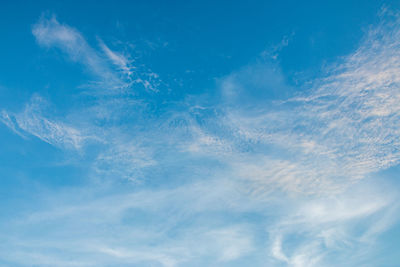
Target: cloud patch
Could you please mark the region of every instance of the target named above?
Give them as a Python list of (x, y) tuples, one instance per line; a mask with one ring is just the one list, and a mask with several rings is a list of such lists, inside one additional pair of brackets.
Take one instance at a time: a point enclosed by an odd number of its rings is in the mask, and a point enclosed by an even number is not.
[(22, 112), (14, 114), (3, 110), (1, 114), (1, 121), (14, 132), (21, 136), (26, 138), (27, 134), (32, 135), (51, 145), (61, 148), (80, 150), (83, 146), (91, 137), (82, 133), (80, 130), (63, 122), (47, 118), (43, 113), (43, 108), (46, 104), (45, 100), (39, 96), (35, 95), (25, 107), (25, 108)]

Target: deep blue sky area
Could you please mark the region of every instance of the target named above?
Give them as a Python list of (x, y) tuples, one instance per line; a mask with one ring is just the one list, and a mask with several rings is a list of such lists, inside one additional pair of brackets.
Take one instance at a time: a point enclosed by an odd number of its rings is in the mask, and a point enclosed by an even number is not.
[[(39, 47), (25, 45), (34, 42), (34, 37), (29, 34), (33, 23), (44, 14), (54, 14), (66, 23), (73, 25), (83, 25), (79, 29), (86, 37), (88, 42), (95, 43), (98, 35), (110, 42), (132, 42), (141, 49), (134, 51), (139, 57), (150, 61), (149, 65), (163, 74), (179, 79), (188, 71), (193, 71), (187, 86), (196, 91), (201, 91), (212, 85), (213, 76), (224, 76), (250, 62), (257, 60), (261, 53), (280, 43), (286, 36), (291, 44), (280, 55), (281, 66), (284, 71), (291, 74), (306, 72), (307, 77), (311, 73), (320, 71), (321, 66), (354, 50), (368, 27), (378, 21), (377, 14), (384, 4), (380, 1), (309, 1), (300, 4), (295, 1), (282, 1), (275, 3), (264, 1), (251, 1), (247, 3), (231, 1), (140, 1), (117, 4), (110, 1), (59, 2), (49, 1), (6, 1), (2, 4), (1, 15), (1, 32), (7, 41), (2, 43), (2, 58), (12, 58), (12, 60), (1, 60), (2, 84), (12, 82), (14, 87), (25, 86), (33, 81), (18, 80), (15, 76), (25, 71), (33, 75), (32, 79), (38, 79), (47, 74), (47, 83), (60, 78), (42, 67), (41, 60), (62, 60), (62, 56), (55, 57), (41, 54)], [(60, 76), (63, 70), (74, 73), (73, 69), (64, 69), (70, 66), (63, 64), (58, 71)], [(396, 7), (395, 2), (389, 4)]]
[(0, 267), (146, 266), (291, 266), (295, 267), (346, 266), (399, 266), (400, 258), (397, 252), (400, 234), (399, 214), (400, 120), (400, 1), (154, 1), (0, 1)]

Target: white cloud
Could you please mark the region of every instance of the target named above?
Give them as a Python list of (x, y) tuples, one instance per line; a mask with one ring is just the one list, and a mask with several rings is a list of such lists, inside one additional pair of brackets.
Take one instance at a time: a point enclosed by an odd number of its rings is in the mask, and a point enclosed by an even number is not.
[[(274, 226), (269, 228), (272, 241), (270, 252), (277, 260), (284, 261), (290, 266), (332, 266), (345, 264), (346, 266), (357, 265), (357, 261), (363, 260), (358, 255), (376, 246), (376, 237), (389, 229), (392, 223), (399, 218), (393, 211), (398, 210), (397, 199), (397, 193), (385, 186), (384, 187), (366, 183), (351, 186), (347, 191), (337, 195), (318, 197), (286, 203), (291, 206), (285, 209), (288, 213), (281, 217)], [(329, 256), (333, 254), (337, 255), (334, 259)]]
[[(229, 184), (218, 181), (211, 181), (170, 189), (138, 190), (132, 193), (118, 193), (106, 196), (94, 189), (74, 190), (47, 196), (47, 200), (40, 210), (27, 214), (23, 220), (13, 221), (11, 218), (7, 231), (0, 234), (3, 240), (7, 240), (7, 247), (0, 245), (0, 258), (25, 266), (34, 264), (44, 266), (55, 264), (59, 266), (109, 266), (115, 264), (135, 264), (167, 266), (188, 266), (204, 258), (208, 262), (219, 262), (228, 264), (252, 253), (255, 249), (253, 237), (254, 233), (251, 225), (228, 220), (207, 221), (206, 213), (219, 212), (238, 209), (228, 203), (234, 202), (243, 208), (249, 204), (237, 198), (236, 188), (229, 188)], [(45, 232), (36, 232), (43, 227), (47, 228)], [(74, 255), (74, 261), (70, 260), (70, 255)]]
[(60, 24), (54, 16), (49, 19), (42, 17), (33, 27), (32, 32), (39, 44), (48, 47), (57, 47), (67, 54), (73, 61), (79, 62), (86, 66), (88, 70), (94, 74), (103, 81), (109, 81), (115, 85), (121, 85), (122, 83), (116, 75), (109, 68), (106, 63), (98, 54), (87, 42), (83, 36), (75, 29), (64, 24)]
[(100, 45), (102, 49), (109, 59), (117, 66), (126, 73), (126, 74), (131, 75), (133, 70), (132, 71), (133, 67), (130, 66), (130, 63), (128, 59), (123, 55), (113, 51), (101, 41), (100, 40)]
[[(28, 213), (19, 223), (11, 222), (2, 235), (9, 245), (0, 249), (2, 257), (22, 265), (93, 266), (119, 264), (157, 264), (165, 266), (186, 266), (202, 257), (221, 264), (228, 264), (254, 253), (257, 237), (251, 220), (235, 222), (250, 213), (260, 215), (261, 230), (270, 233), (271, 242), (259, 241), (264, 252), (259, 252), (259, 257), (272, 257), (291, 266), (322, 266), (332, 252), (351, 257), (346, 249), (355, 245), (360, 248), (366, 248), (395, 221), (397, 208), (394, 196), (356, 185), (345, 191), (354, 182), (399, 163), (399, 111), (396, 102), (400, 97), (398, 80), (399, 66), (400, 29), (398, 21), (373, 28), (357, 51), (332, 68), (326, 78), (316, 81), (314, 87), (299, 97), (278, 103), (266, 100), (272, 97), (283, 100), (277, 89), (287, 89), (283, 74), (273, 65), (248, 66), (219, 81), (223, 99), (220, 105), (202, 109), (198, 104), (186, 112), (171, 110), (155, 118), (145, 117), (146, 104), (131, 104), (123, 100), (116, 100), (81, 109), (89, 112), (86, 128), (75, 127), (70, 123), (44, 115), (40, 107), (43, 100), (35, 96), (22, 113), (1, 112), (1, 121), (17, 134), (28, 133), (58, 147), (81, 149), (90, 136), (101, 135), (103, 141), (90, 164), (96, 176), (106, 176), (119, 182), (119, 178), (134, 180), (145, 176), (149, 180), (148, 169), (160, 180), (165, 178), (168, 189), (160, 189), (152, 179), (148, 188), (138, 187), (124, 189), (110, 196), (102, 186), (102, 192), (66, 192), (71, 198), (56, 195), (53, 203), (39, 211)], [(32, 30), (41, 45), (59, 48), (101, 78), (121, 79), (108, 64), (110, 60), (122, 72), (146, 87), (150, 81), (134, 78), (134, 70), (128, 58), (100, 43), (106, 58), (89, 46), (82, 34), (52, 18), (40, 20)], [(157, 173), (158, 168), (173, 172), (173, 178)], [(278, 191), (290, 192), (277, 198)], [(207, 165), (205, 159), (219, 164)], [(35, 230), (45, 227), (39, 236)], [(359, 249), (347, 250), (357, 254)], [(123, 122), (128, 117), (136, 120)]]
[[(152, 154), (151, 148), (141, 147), (138, 141), (134, 143), (119, 143), (121, 144), (113, 143), (110, 139), (109, 149), (99, 154), (96, 159), (93, 166), (95, 174), (97, 177), (101, 176), (112, 177), (112, 179), (124, 179), (132, 181), (137, 181), (144, 180), (145, 176), (145, 170), (149, 168), (153, 167), (157, 164)], [(120, 142), (120, 140), (115, 140), (115, 142)]]
[(126, 76), (129, 86), (133, 86), (135, 84), (141, 84), (146, 90), (154, 92), (158, 92), (159, 90), (158, 88), (161, 83), (158, 74), (155, 73), (148, 69), (144, 70), (143, 68), (138, 69), (136, 66), (133, 66), (133, 60), (126, 56), (122, 54), (112, 50), (101, 40), (99, 40), (100, 46), (104, 53), (111, 62)]
[[(104, 42), (99, 39), (100, 46), (103, 51), (103, 54), (98, 51), (89, 45), (85, 37), (77, 30), (65, 24), (59, 23), (55, 16), (50, 18), (42, 17), (33, 27), (32, 32), (39, 44), (46, 47), (55, 47), (67, 54), (72, 61), (78, 62), (84, 65), (86, 70), (95, 76), (96, 80), (91, 87), (97, 89), (96, 93), (116, 93), (109, 90), (112, 89), (124, 89), (116, 92), (124, 92), (126, 88), (132, 89), (133, 85), (140, 84), (147, 90), (158, 91), (157, 87), (161, 84), (158, 75), (151, 71), (142, 69), (139, 71), (136, 66), (133, 66), (128, 58), (120, 53), (111, 50)], [(109, 61), (118, 68), (113, 68)], [(98, 89), (106, 89), (105, 91)]]
[(5, 110), (2, 110), (0, 116), (0, 121), (10, 129), (16, 134), (20, 136), (25, 139), (26, 138), (16, 127), (16, 123), (13, 119), (13, 117), (8, 114)]
[[(290, 91), (278, 66), (267, 64), (262, 68), (259, 63), (249, 66), (222, 79), (220, 85), (223, 103), (217, 107), (219, 118), (217, 129), (209, 138), (200, 139), (192, 144), (193, 152), (201, 150), (213, 154), (215, 153), (199, 143), (208, 143), (210, 147), (220, 146), (219, 151), (231, 151), (231, 155), (219, 156), (220, 160), (244, 177), (257, 182), (255, 187), (271, 188), (274, 184), (279, 188), (289, 191), (312, 193), (334, 192), (344, 190), (348, 185), (379, 171), (398, 164), (400, 160), (400, 143), (398, 139), (400, 132), (400, 109), (397, 104), (400, 99), (400, 80), (397, 74), (400, 70), (399, 56), (400, 42), (400, 23), (396, 17), (371, 28), (357, 50), (330, 67), (326, 77), (313, 81), (313, 87), (305, 90), (298, 96), (285, 101), (280, 94), (275, 94), (276, 90)], [(201, 132), (207, 132), (208, 124), (204, 123)], [(215, 125), (215, 119), (210, 119), (210, 124)]]
[(46, 104), (44, 99), (36, 95), (32, 97), (31, 101), (26, 106), (22, 112), (16, 114), (8, 113), (3, 110), (2, 113), (2, 119), (1, 121), (16, 133), (22, 136), (26, 136), (22, 133), (28, 133), (44, 141), (45, 142), (58, 147), (72, 149), (80, 150), (84, 144), (90, 137), (83, 134), (77, 129), (62, 122), (46, 118), (42, 113), (42, 106)]

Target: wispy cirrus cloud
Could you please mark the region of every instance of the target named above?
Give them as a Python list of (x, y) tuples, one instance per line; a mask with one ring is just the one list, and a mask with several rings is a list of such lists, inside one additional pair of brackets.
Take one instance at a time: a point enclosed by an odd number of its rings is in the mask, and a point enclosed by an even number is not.
[[(92, 101), (88, 105), (82, 106), (78, 105), (65, 113), (69, 118), (54, 115), (43, 107), (47, 104), (45, 99), (36, 94), (20, 113), (3, 110), (1, 114), (1, 121), (15, 133), (25, 138), (30, 135), (35, 136), (47, 143), (63, 149), (71, 149), (82, 151), (85, 144), (89, 143), (94, 144), (98, 147), (98, 155), (93, 155), (90, 168), (96, 176), (126, 178), (133, 181), (143, 177), (142, 169), (154, 164), (155, 160), (150, 155), (154, 149), (150, 147), (140, 147), (140, 140), (128, 140), (125, 130), (135, 128), (135, 126), (125, 124), (126, 116), (137, 116), (136, 123), (143, 123), (143, 114), (146, 108), (146, 102), (134, 95), (140, 95), (143, 87), (146, 92), (158, 92), (159, 76), (148, 69), (142, 70), (143, 65), (139, 67), (134, 66), (130, 55), (115, 51), (108, 47), (101, 39), (97, 37), (101, 50), (96, 50), (78, 30), (68, 25), (60, 23), (54, 16), (49, 18), (42, 16), (37, 23), (33, 25), (32, 32), (39, 44), (44, 47), (57, 49), (66, 54), (69, 59), (82, 65), (86, 71), (94, 76), (95, 80), (90, 83)], [(126, 141), (131, 143), (129, 145), (122, 143)], [(135, 130), (137, 134), (142, 134)]]
[[(1, 235), (8, 245), (0, 250), (0, 255), (3, 259), (25, 266), (33, 263), (43, 266), (49, 266), (56, 263), (60, 266), (105, 266), (123, 264), (174, 266), (196, 265), (240, 266), (256, 261), (273, 266), (278, 266), (282, 263), (292, 266), (352, 266), (361, 264), (366, 259), (378, 264), (381, 259), (372, 253), (369, 257), (362, 254), (366, 251), (375, 251), (377, 237), (388, 229), (398, 217), (397, 193), (381, 185), (365, 183), (361, 186), (353, 185), (348, 191), (332, 196), (289, 198), (279, 194), (268, 198), (258, 198), (242, 189), (246, 184), (217, 176), (213, 178), (168, 189), (143, 188), (134, 192), (117, 192), (105, 195), (100, 189), (97, 193), (95, 188), (83, 188), (47, 196), (47, 200), (38, 211), (25, 214), (23, 220), (13, 221)], [(45, 233), (36, 230), (46, 226)], [(74, 254), (74, 260), (69, 259)]]
[[(85, 66), (85, 70), (92, 74), (96, 77), (95, 83), (90, 86), (96, 89), (107, 89), (102, 93), (116, 93), (111, 90), (119, 90), (119, 93), (127, 89), (131, 89), (134, 85), (139, 84), (143, 86), (146, 90), (157, 91), (157, 88), (160, 83), (158, 75), (150, 71), (137, 71), (137, 67), (132, 65), (132, 62), (126, 56), (111, 50), (102, 40), (98, 38), (100, 47), (103, 53), (99, 52), (89, 44), (84, 36), (76, 29), (65, 24), (60, 24), (54, 15), (48, 19), (44, 16), (35, 24), (33, 25), (32, 32), (38, 43), (42, 46), (50, 48), (54, 47), (59, 49), (65, 53), (72, 61), (77, 62)], [(116, 70), (113, 66), (117, 66)], [(109, 62), (113, 63), (110, 66)]]
[(364, 178), (380, 170), (386, 169), (399, 163), (400, 159), (398, 138), (400, 111), (396, 104), (399, 97), (398, 64), (400, 24), (398, 18), (389, 16), (378, 25), (370, 28), (357, 50), (330, 67), (324, 78), (314, 80), (312, 87), (294, 97), (285, 98), (275, 92), (282, 90), (289, 90), (278, 67), (267, 64), (261, 69), (259, 63), (249, 66), (222, 79), (220, 85), (223, 103), (217, 107), (219, 111), (219, 120), (216, 125), (219, 130), (209, 133), (226, 146), (225, 150), (235, 151), (236, 155), (220, 158), (229, 165), (244, 177), (257, 182), (257, 186), (264, 184), (266, 189), (276, 185), (284, 190), (314, 193), (341, 190), (354, 181)]
[(97, 51), (90, 46), (80, 32), (73, 28), (63, 24), (60, 24), (54, 16), (49, 19), (43, 17), (32, 27), (32, 32), (39, 44), (46, 47), (57, 47), (67, 54), (71, 60), (78, 62), (84, 65), (88, 71), (95, 75), (102, 82), (106, 82), (106, 85), (111, 87), (108, 89), (114, 89), (126, 86), (124, 82), (109, 67), (104, 59), (100, 57)]
[[(277, 65), (259, 63), (247, 66), (221, 79), (218, 85), (221, 101), (215, 104), (197, 102), (163, 106), (156, 112), (147, 106), (148, 99), (115, 97), (72, 111), (68, 118), (54, 118), (39, 107), (43, 100), (36, 96), (21, 113), (2, 112), (1, 121), (21, 136), (31, 134), (56, 147), (82, 149), (90, 138), (101, 140), (91, 154), (88, 167), (93, 177), (103, 177), (118, 182), (80, 191), (67, 191), (64, 196), (52, 196), (55, 201), (35, 212), (27, 212), (19, 222), (11, 222), (1, 236), (8, 242), (0, 251), (1, 258), (26, 266), (33, 264), (44, 266), (90, 266), (128, 264), (175, 266), (195, 265), (246, 266), (246, 257), (256, 259), (263, 264), (298, 266), (319, 266), (333, 262), (346, 266), (344, 258), (362, 252), (352, 246), (368, 249), (378, 235), (387, 230), (395, 219), (397, 194), (385, 188), (382, 193), (375, 184), (363, 186), (355, 182), (399, 163), (399, 111), (395, 100), (399, 98), (398, 71), (400, 22), (396, 19), (371, 28), (357, 50), (331, 67), (325, 78), (313, 81), (313, 86), (295, 97), (287, 97), (279, 92), (293, 90), (285, 82), (285, 77)], [(61, 24), (54, 18), (42, 18), (32, 29), (40, 45), (58, 48), (97, 77), (112, 82), (111, 88), (117, 88), (123, 84), (142, 83), (130, 59), (99, 41), (102, 53), (91, 47), (81, 33), (67, 25)], [(142, 186), (120, 189), (116, 184), (143, 178)], [(36, 231), (46, 226), (46, 231)]]
[[(290, 203), (290, 211), (277, 220), (276, 224), (269, 228), (271, 242), (269, 254), (279, 261), (285, 262), (290, 266), (302, 267), (307, 266), (335, 266), (339, 265), (348, 266), (361, 264), (366, 258), (361, 255), (367, 251), (373, 251), (377, 245), (376, 241), (378, 236), (389, 229), (398, 218), (396, 214), (399, 207), (396, 203), (398, 198), (397, 192), (373, 184), (363, 183), (361, 185), (351, 186), (348, 191), (339, 194), (303, 200), (296, 203)], [(380, 257), (371, 259), (371, 261), (379, 265)]]
[[(13, 223), (8, 230), (13, 235), (0, 235), (7, 240), (8, 246), (1, 249), (1, 258), (21, 265), (32, 264), (47, 266), (57, 263), (58, 266), (70, 266), (75, 264), (83, 266), (106, 266), (118, 264), (153, 264), (163, 266), (175, 266), (195, 264), (202, 258), (205, 265), (217, 262), (222, 266), (230, 266), (230, 263), (254, 252), (254, 232), (245, 221), (240, 223), (221, 218), (210, 221), (205, 220), (204, 216), (210, 213), (221, 212), (231, 205), (230, 212), (225, 216), (230, 216), (250, 204), (240, 200), (241, 196), (236, 192), (234, 183), (214, 181), (212, 191), (207, 183), (200, 183), (171, 189), (147, 190), (122, 194), (118, 193), (106, 196), (87, 188), (82, 192), (76, 191), (74, 200), (67, 194), (48, 197), (48, 203), (40, 211), (28, 215), (25, 220)], [(45, 239), (34, 230), (46, 225)], [(75, 255), (74, 260), (70, 259), (68, 255)], [(58, 199), (56, 205), (52, 199)]]
[(17, 134), (25, 138), (26, 138), (28, 134), (36, 137), (47, 143), (48, 143), (57, 147), (78, 150), (80, 150), (82, 147), (88, 140), (93, 138), (83, 133), (78, 129), (61, 121), (53, 120), (47, 117), (43, 112), (43, 108), (46, 104), (45, 100), (39, 96), (35, 95), (25, 107), (23, 111), (19, 113), (10, 113), (4, 110), (1, 112), (1, 121)]
[[(220, 80), (221, 103), (207, 108), (199, 109), (194, 113), (191, 107), (182, 116), (171, 111), (148, 123), (145, 128), (152, 131), (152, 135), (147, 139), (156, 138), (157, 142), (148, 141), (146, 150), (155, 151), (159, 140), (165, 140), (174, 151), (188, 152), (202, 157), (209, 156), (227, 166), (235, 177), (239, 176), (256, 183), (257, 191), (273, 191), (276, 186), (284, 191), (317, 193), (342, 190), (350, 183), (366, 177), (375, 172), (397, 164), (399, 160), (397, 136), (399, 112), (395, 100), (398, 96), (398, 82), (395, 74), (398, 70), (397, 61), (399, 26), (398, 18), (391, 18), (377, 26), (371, 28), (357, 50), (330, 68), (325, 78), (314, 81), (314, 86), (301, 95), (287, 99), (278, 92), (285, 90), (292, 90), (285, 82), (284, 77), (277, 65), (259, 63), (248, 66)], [(94, 60), (88, 60), (91, 69), (91, 62), (104, 61), (86, 42), (80, 33), (68, 26), (60, 24), (54, 18), (50, 20), (42, 20), (34, 26), (33, 31), (39, 42), (45, 45), (61, 47), (74, 58), (80, 58), (84, 61), (93, 54)], [(133, 70), (128, 59), (101, 43), (103, 51), (110, 61), (124, 72), (129, 73)], [(82, 46), (84, 57), (69, 47)], [(178, 125), (167, 124), (172, 122), (174, 116), (178, 116), (180, 121)], [(134, 122), (141, 124), (147, 120), (142, 117)], [(266, 99), (277, 97), (280, 101), (272, 102)], [(144, 136), (136, 129), (133, 133)], [(102, 105), (95, 108), (101, 111)]]
[(128, 58), (124, 55), (115, 51), (111, 50), (104, 42), (100, 40), (100, 46), (102, 50), (109, 60), (127, 77), (127, 81), (129, 82), (129, 86), (133, 86), (137, 84), (141, 85), (148, 91), (155, 92), (159, 92), (158, 86), (160, 86), (161, 82), (159, 78), (158, 74), (155, 73), (148, 69), (144, 70), (137, 67), (133, 65), (133, 60)]

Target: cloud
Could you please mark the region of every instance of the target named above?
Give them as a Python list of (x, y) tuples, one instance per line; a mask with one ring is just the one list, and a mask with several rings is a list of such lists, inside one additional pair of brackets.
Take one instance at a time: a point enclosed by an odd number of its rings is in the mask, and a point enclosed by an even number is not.
[(17, 114), (9, 113), (4, 110), (1, 112), (2, 117), (1, 121), (12, 130), (19, 135), (25, 138), (27, 133), (36, 137), (47, 143), (48, 143), (57, 147), (71, 149), (80, 150), (86, 141), (92, 138), (83, 134), (77, 129), (62, 122), (46, 118), (42, 113), (42, 106), (46, 105), (45, 100), (35, 94), (25, 108), (23, 111)]
[(332, 196), (318, 197), (301, 201), (297, 200), (297, 203), (289, 202), (288, 212), (278, 220), (276, 224), (269, 228), (271, 240), (270, 254), (278, 260), (285, 262), (290, 266), (353, 266), (366, 258), (359, 255), (375, 249), (377, 236), (388, 230), (398, 217), (393, 210), (398, 210), (397, 200), (398, 194), (384, 186), (379, 186), (375, 184), (364, 183), (350, 187), (348, 191)]
[(396, 103), (400, 97), (398, 72), (399, 72), (400, 23), (397, 17), (387, 17), (378, 25), (370, 28), (366, 37), (362, 40), (358, 49), (331, 66), (324, 77), (313, 81), (311, 88), (304, 88), (294, 96), (284, 99), (285, 93), (273, 94), (281, 89), (292, 94), (292, 88), (286, 85), (284, 77), (278, 66), (270, 63), (250, 65), (223, 78), (219, 83), (221, 94), (221, 104), (215, 107), (218, 118), (211, 118), (208, 122), (213, 125), (217, 125), (217, 130), (213, 129), (213, 140), (226, 145), (225, 150), (233, 151), (230, 157), (225, 155), (219, 159), (245, 178), (256, 182), (255, 188), (276, 186), (287, 191), (319, 194), (343, 190), (350, 184), (398, 164), (400, 160), (399, 126), (400, 110)]
[[(48, 202), (26, 212), (16, 221), (12, 219), (4, 223), (0, 256), (10, 262), (27, 266), (34, 264), (42, 266), (107, 266), (126, 264), (176, 266), (198, 265), (205, 266), (250, 266), (249, 259), (274, 266), (282, 263), (291, 266), (318, 266), (336, 263), (340, 266), (359, 263), (358, 257), (365, 259), (375, 254), (361, 256), (361, 251), (370, 249), (378, 236), (388, 229), (396, 220), (398, 193), (375, 185), (363, 185), (360, 181), (377, 172), (399, 164), (399, 109), (396, 104), (398, 97), (398, 61), (400, 23), (396, 20), (372, 28), (357, 50), (332, 66), (324, 78), (313, 81), (313, 86), (294, 97), (287, 98), (284, 92), (294, 90), (285, 83), (284, 74), (275, 63), (262, 63), (251, 64), (218, 80), (219, 103), (190, 102), (151, 106), (152, 99), (116, 94), (109, 98), (98, 97), (96, 101), (72, 111), (63, 118), (56, 118), (41, 107), (46, 101), (35, 95), (21, 113), (1, 112), (1, 121), (20, 136), (32, 135), (56, 147), (83, 150), (90, 140), (101, 140), (86, 152), (88, 174), (98, 178), (88, 187), (45, 195)], [(43, 18), (32, 28), (39, 45), (57, 48), (82, 65), (102, 82), (107, 80), (111, 88), (140, 83), (149, 90), (148, 72), (141, 76), (129, 56), (114, 50), (99, 40), (101, 52), (91, 47), (80, 32), (51, 18)], [(142, 183), (125, 183), (142, 179)]]
[(101, 40), (99, 40), (100, 46), (104, 53), (107, 57), (127, 78), (131, 87), (136, 84), (140, 84), (148, 91), (155, 92), (159, 92), (158, 86), (160, 86), (161, 82), (159, 78), (158, 74), (155, 73), (148, 69), (144, 70), (132, 65), (133, 61), (129, 59), (124, 55), (112, 50)]
[(11, 116), (4, 110), (2, 110), (0, 115), (0, 121), (10, 129), (16, 134), (25, 139), (26, 138), (17, 128), (15, 120), (13, 120), (13, 116)]
[(123, 55), (119, 53), (112, 51), (109, 47), (104, 44), (104, 42), (100, 41), (100, 46), (106, 55), (112, 62), (115, 65), (120, 69), (124, 71), (126, 74), (131, 75), (133, 70), (132, 71), (133, 67), (130, 66), (130, 63), (128, 59)]
[(46, 47), (57, 47), (67, 54), (71, 60), (81, 63), (93, 74), (103, 82), (107, 82), (106, 85), (111, 87), (111, 89), (125, 86), (123, 81), (109, 68), (105, 62), (92, 47), (90, 47), (85, 38), (75, 29), (66, 25), (60, 24), (54, 16), (49, 19), (43, 17), (32, 27), (32, 32), (39, 44)]
[(113, 179), (118, 178), (133, 181), (137, 181), (144, 180), (146, 171), (150, 168), (155, 166), (157, 163), (152, 154), (151, 148), (141, 147), (138, 141), (134, 143), (123, 143), (117, 144), (118, 139), (108, 145), (110, 148), (100, 153), (95, 160), (93, 168), (95, 177), (104, 176)]
[[(72, 61), (80, 63), (84, 66), (87, 71), (96, 77), (96, 81), (90, 86), (98, 93), (117, 93), (112, 91), (116, 89), (118, 93), (124, 92), (128, 89), (132, 89), (133, 85), (138, 84), (142, 85), (146, 90), (150, 90), (156, 92), (160, 82), (159, 78), (157, 74), (149, 70), (138, 69), (138, 66), (133, 66), (132, 61), (120, 53), (111, 50), (102, 40), (98, 38), (100, 47), (104, 53), (102, 53), (90, 46), (85, 37), (77, 30), (65, 24), (60, 24), (54, 15), (47, 19), (44, 15), (37, 23), (33, 25), (32, 32), (38, 43), (42, 46), (50, 48), (53, 47), (57, 48), (64, 52)], [(113, 66), (117, 66), (116, 70)], [(111, 66), (108, 61), (111, 61)]]
[[(253, 229), (247, 223), (215, 218), (211, 221), (207, 220), (209, 212), (221, 212), (226, 209), (228, 203), (235, 202), (240, 206), (247, 205), (244, 201), (239, 201), (235, 192), (227, 183), (212, 181), (213, 188), (210, 193), (209, 183), (201, 183), (170, 189), (141, 190), (134, 192), (110, 194), (106, 196), (92, 188), (85, 188), (74, 192), (68, 190), (62, 194), (47, 196), (47, 200), (40, 210), (26, 214), (24, 220), (12, 221), (8, 226), (8, 232), (0, 235), (7, 241), (7, 247), (2, 245), (0, 257), (8, 261), (25, 266), (34, 264), (42, 266), (54, 265), (61, 266), (111, 266), (121, 264), (129, 264), (169, 266), (181, 266), (194, 264), (203, 258), (204, 264), (208, 265), (213, 262), (220, 262), (222, 267), (254, 252)], [(40, 231), (42, 227), (46, 228), (45, 232)], [(219, 199), (220, 204), (213, 204)], [(74, 261), (69, 257), (74, 254)]]
[[(10, 217), (4, 225), (7, 230), (0, 235), (4, 241), (0, 254), (1, 258), (23, 266), (36, 265), (79, 266), (110, 266), (124, 264), (171, 266), (201, 265), (240, 266), (250, 264), (262, 266), (267, 262), (271, 266), (280, 266), (281, 261), (289, 266), (354, 266), (367, 259), (375, 257), (376, 241), (380, 234), (388, 230), (398, 217), (397, 193), (392, 186), (372, 183), (357, 184), (338, 195), (288, 198), (284, 195), (277, 195), (268, 199), (260, 198), (248, 193), (240, 182), (218, 176), (212, 179), (205, 179), (171, 188), (160, 188), (138, 187), (134, 190), (117, 190), (113, 192), (92, 186), (78, 189), (70, 189), (47, 195), (40, 208), (20, 214), (17, 221)], [(366, 251), (372, 251), (369, 255), (361, 255)]]

